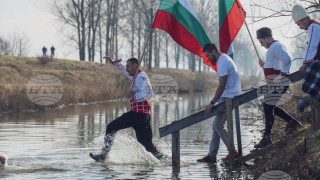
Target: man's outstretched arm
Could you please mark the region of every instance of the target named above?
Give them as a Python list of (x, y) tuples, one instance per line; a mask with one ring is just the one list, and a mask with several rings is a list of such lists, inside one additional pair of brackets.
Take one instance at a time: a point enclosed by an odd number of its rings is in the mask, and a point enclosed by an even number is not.
[(109, 61), (109, 63), (113, 64), (115, 66), (121, 71), (130, 79), (134, 78), (132, 77), (134, 76), (130, 76), (127, 71), (125, 66), (121, 63), (119, 63), (123, 60), (122, 59), (116, 60), (112, 60), (112, 58), (110, 57), (103, 57)]

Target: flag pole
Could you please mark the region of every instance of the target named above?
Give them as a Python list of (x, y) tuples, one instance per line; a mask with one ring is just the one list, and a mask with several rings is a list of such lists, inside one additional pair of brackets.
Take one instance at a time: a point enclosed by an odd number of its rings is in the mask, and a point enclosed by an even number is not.
[(130, 87), (130, 91), (131, 91), (135, 82), (136, 77), (140, 66), (146, 50), (148, 44), (152, 34), (153, 30), (152, 26), (149, 32), (147, 40), (145, 44), (143, 52), (140, 58), (139, 63), (137, 69), (133, 78), (133, 80)]
[(241, 9), (239, 5), (238, 0), (236, 0), (237, 5), (240, 11), (242, 17), (244, 21), (245, 25), (250, 37), (255, 50), (258, 57), (259, 60), (260, 58), (260, 57), (255, 44), (251, 34), (247, 25), (245, 18)]

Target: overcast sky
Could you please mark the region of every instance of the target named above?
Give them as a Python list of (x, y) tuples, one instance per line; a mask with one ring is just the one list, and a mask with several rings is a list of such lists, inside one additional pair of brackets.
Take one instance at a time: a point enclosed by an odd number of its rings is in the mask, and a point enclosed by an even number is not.
[[(29, 56), (39, 56), (42, 54), (41, 50), (43, 46), (50, 47), (54, 45), (56, 49), (56, 55), (58, 58), (71, 59), (78, 59), (78, 53), (76, 49), (73, 49), (66, 45), (65, 39), (61, 32), (61, 25), (53, 15), (50, 10), (50, 3), (53, 0), (0, 0), (0, 19), (1, 25), (0, 32), (0, 36), (6, 37), (14, 33), (25, 33), (30, 42), (30, 51)], [(297, 27), (293, 27), (294, 32), (288, 30), (290, 26), (295, 25), (291, 23), (283, 25), (284, 23), (289, 21), (292, 17), (285, 17), (283, 18), (279, 18), (275, 20), (265, 21), (256, 24), (250, 25), (250, 19), (248, 19), (249, 27), (259, 51), (261, 52), (261, 56), (265, 58), (265, 49), (260, 46), (255, 38), (255, 33), (256, 29), (265, 26), (273, 28), (275, 38), (280, 40), (288, 48), (289, 52), (293, 49), (289, 48), (292, 41), (283, 37), (280, 33), (290, 36), (295, 34), (299, 31)], [(248, 16), (252, 16), (252, 12), (256, 15), (263, 15), (263, 12), (257, 12), (253, 10), (248, 1), (240, 0), (242, 3), (246, 11)], [(265, 4), (270, 2), (274, 2), (274, 0), (260, 0), (261, 3)], [(246, 31), (245, 27), (243, 26), (241, 31)], [(248, 34), (245, 35), (249, 38)]]

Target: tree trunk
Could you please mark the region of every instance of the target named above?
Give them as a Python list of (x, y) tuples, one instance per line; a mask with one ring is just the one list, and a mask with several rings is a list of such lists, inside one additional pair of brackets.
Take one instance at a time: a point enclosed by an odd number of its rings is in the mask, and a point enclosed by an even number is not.
[(102, 37), (101, 22), (101, 16), (99, 19), (99, 23), (98, 21), (99, 25), (99, 51), (100, 59), (100, 63), (103, 63), (103, 59), (102, 55), (103, 57), (102, 48)]
[[(110, 34), (110, 30), (112, 21), (111, 18), (112, 12), (113, 2), (110, 2), (110, 0), (107, 0), (107, 14), (106, 31), (106, 43), (105, 56), (113, 56), (109, 54), (111, 53), (110, 52), (109, 49), (111, 45), (110, 39), (111, 41)], [(106, 59), (106, 63), (108, 62)]]
[(138, 58), (141, 58), (141, 15), (139, 12), (138, 18), (139, 16), (138, 21)]
[(84, 0), (81, 0), (81, 8), (80, 12), (81, 24), (81, 36), (82, 36), (80, 48), (80, 61), (85, 61), (85, 56), (86, 52), (85, 54), (86, 40), (86, 20), (84, 5)]
[[(148, 70), (151, 71), (152, 69), (152, 45), (153, 41), (151, 40), (153, 40), (152, 33), (151, 34), (149, 45), (149, 58), (148, 62), (149, 60), (148, 66)], [(150, 9), (150, 13), (149, 11), (150, 15), (150, 19), (152, 20), (153, 18), (153, 11), (151, 7)], [(153, 22), (150, 22), (150, 27), (151, 25), (151, 23)]]
[(175, 44), (175, 56), (176, 68), (178, 68), (180, 61), (180, 48), (181, 50), (180, 45), (176, 44)]
[(132, 10), (131, 17), (129, 18), (133, 18), (131, 20), (131, 57), (134, 57), (134, 47), (135, 49), (134, 45), (134, 41), (135, 29), (135, 10)]

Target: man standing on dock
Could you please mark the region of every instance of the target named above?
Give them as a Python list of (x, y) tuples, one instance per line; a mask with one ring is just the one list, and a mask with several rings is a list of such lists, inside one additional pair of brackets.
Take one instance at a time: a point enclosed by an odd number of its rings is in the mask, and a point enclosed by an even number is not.
[[(123, 60), (118, 60), (114, 61), (109, 57), (105, 57), (108, 61), (124, 73), (131, 80), (131, 84), (132, 88), (128, 93), (128, 98), (130, 98), (130, 102), (131, 110), (128, 112), (117, 118), (108, 124), (106, 130), (106, 134), (104, 138), (105, 144), (100, 154), (94, 155), (90, 153), (90, 157), (98, 162), (103, 162), (106, 158), (111, 149), (115, 134), (119, 130), (131, 127), (135, 130), (138, 142), (144, 146), (148, 152), (152, 153), (156, 158), (160, 159), (164, 157), (156, 148), (152, 142), (152, 131), (150, 123), (151, 119), (150, 112), (150, 106), (148, 101), (153, 95), (152, 88), (148, 77), (146, 73), (142, 71), (139, 67), (139, 61), (135, 58), (128, 59), (126, 63), (126, 67), (121, 63), (119, 63)], [(134, 77), (137, 72), (136, 78), (134, 81)]]
[(292, 12), (292, 17), (295, 22), (299, 27), (300, 29), (307, 30), (308, 34), (308, 42), (304, 58), (303, 64), (300, 68), (299, 71), (304, 74), (302, 86), (302, 91), (311, 96), (313, 109), (314, 117), (313, 125), (315, 129), (320, 129), (320, 90), (319, 92), (320, 86), (320, 22), (314, 19), (310, 19), (310, 18), (307, 12), (303, 7), (299, 5), (294, 5)]
[[(240, 80), (238, 72), (236, 67), (232, 59), (227, 55), (221, 52), (217, 49), (216, 45), (212, 43), (205, 44), (203, 51), (206, 56), (212, 63), (217, 65), (217, 77), (219, 84), (214, 96), (214, 97), (210, 103), (206, 108), (206, 113), (210, 115), (212, 107), (218, 102), (221, 103), (226, 101), (227, 98), (232, 98), (241, 94), (242, 93)], [(218, 114), (214, 117), (213, 124), (213, 132), (208, 155), (196, 161), (201, 162), (216, 163), (216, 155), (217, 155), (220, 143), (220, 137), (225, 145), (229, 147), (228, 137), (228, 133), (224, 127), (224, 124), (226, 120), (226, 112), (223, 113)], [(226, 161), (229, 159), (229, 155), (222, 160)], [(236, 159), (239, 153), (235, 153), (235, 157)], [(232, 148), (235, 149), (234, 145)]]
[[(259, 60), (259, 65), (263, 68), (266, 82), (269, 83), (280, 83), (284, 76), (288, 75), (291, 65), (291, 59), (283, 45), (272, 37), (272, 33), (271, 29), (267, 27), (264, 27), (257, 30), (257, 38), (262, 46), (268, 49), (266, 55), (266, 62), (260, 59)], [(296, 120), (283, 109), (276, 105), (280, 100), (282, 94), (279, 95), (271, 93), (264, 96), (263, 104), (263, 108), (265, 116), (265, 131), (263, 137), (259, 143), (254, 146), (256, 148), (262, 148), (272, 143), (271, 138), (271, 130), (274, 123), (274, 115), (276, 115), (284, 120), (288, 123), (285, 132), (286, 134), (290, 134), (294, 132), (299, 127), (301, 127), (301, 123)]]

